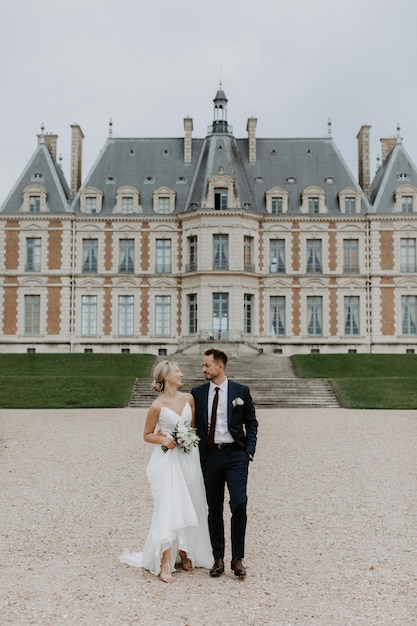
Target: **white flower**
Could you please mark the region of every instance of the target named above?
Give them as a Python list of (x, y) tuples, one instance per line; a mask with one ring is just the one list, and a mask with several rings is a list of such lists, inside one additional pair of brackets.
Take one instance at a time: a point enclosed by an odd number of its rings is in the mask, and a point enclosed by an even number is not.
[(236, 397), (232, 402), (232, 404), (235, 408), (237, 406), (241, 406), (245, 403), (244, 402), (240, 397)]
[[(172, 438), (176, 442), (178, 447), (185, 453), (190, 453), (193, 447), (198, 445), (200, 439), (196, 433), (196, 429), (192, 427), (190, 423), (182, 421), (179, 421), (175, 426), (171, 434)], [(163, 451), (167, 453), (168, 449), (165, 445), (161, 446)]]

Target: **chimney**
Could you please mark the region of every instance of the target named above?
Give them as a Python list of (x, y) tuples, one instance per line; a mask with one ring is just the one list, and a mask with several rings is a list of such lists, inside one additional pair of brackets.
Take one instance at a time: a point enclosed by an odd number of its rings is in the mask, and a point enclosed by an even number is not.
[(192, 140), (193, 122), (192, 118), (188, 117), (184, 119), (184, 129), (185, 133), (184, 142), (184, 163), (192, 163)]
[(75, 124), (71, 125), (72, 130), (71, 145), (71, 179), (70, 190), (72, 195), (75, 195), (79, 189), (81, 185), (82, 146), (82, 142), (84, 137), (83, 133), (79, 125)]
[(252, 117), (248, 118), (247, 124), (248, 140), (248, 147), (249, 163), (256, 163), (257, 156), (256, 153), (256, 130), (257, 118)]
[(50, 133), (45, 134), (43, 133), (38, 135), (37, 134), (38, 143), (45, 143), (55, 163), (57, 159), (57, 145), (58, 135)]
[(387, 138), (382, 138), (380, 139), (381, 145), (381, 153), (382, 165), (384, 165), (387, 158), (396, 144), (397, 142), (397, 138), (395, 137), (391, 137)]
[(363, 124), (357, 136), (358, 142), (358, 169), (359, 183), (367, 198), (370, 199), (370, 130), (371, 126)]

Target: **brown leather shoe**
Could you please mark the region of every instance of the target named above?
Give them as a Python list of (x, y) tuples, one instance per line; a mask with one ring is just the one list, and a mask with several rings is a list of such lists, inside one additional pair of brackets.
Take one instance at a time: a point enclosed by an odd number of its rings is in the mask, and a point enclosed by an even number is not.
[(233, 558), (232, 559), (231, 564), (231, 568), (234, 572), (235, 576), (242, 577), (246, 576), (246, 570), (243, 564), (241, 559)]
[(217, 577), (224, 573), (224, 563), (223, 559), (216, 559), (214, 563), (214, 564), (210, 570), (210, 576), (215, 577)]

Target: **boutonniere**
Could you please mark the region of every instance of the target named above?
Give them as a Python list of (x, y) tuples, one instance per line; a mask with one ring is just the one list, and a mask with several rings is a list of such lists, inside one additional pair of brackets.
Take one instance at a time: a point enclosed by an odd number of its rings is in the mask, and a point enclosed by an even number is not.
[(240, 406), (241, 406), (245, 403), (244, 402), (240, 397), (236, 397), (232, 402), (233, 407)]

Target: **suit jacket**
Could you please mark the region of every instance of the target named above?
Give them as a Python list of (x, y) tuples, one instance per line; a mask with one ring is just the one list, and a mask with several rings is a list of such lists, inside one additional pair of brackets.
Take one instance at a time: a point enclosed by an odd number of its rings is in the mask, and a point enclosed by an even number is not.
[[(248, 455), (254, 455), (256, 446), (258, 424), (252, 399), (248, 386), (234, 381), (228, 380), (228, 390), (227, 411), (228, 429), (233, 438), (238, 446), (245, 450)], [(197, 433), (200, 438), (200, 455), (203, 463), (207, 452), (208, 430), (208, 398), (210, 383), (208, 382), (191, 389), (195, 402), (195, 407), (196, 425)], [(240, 398), (244, 403), (233, 405), (233, 399)]]

